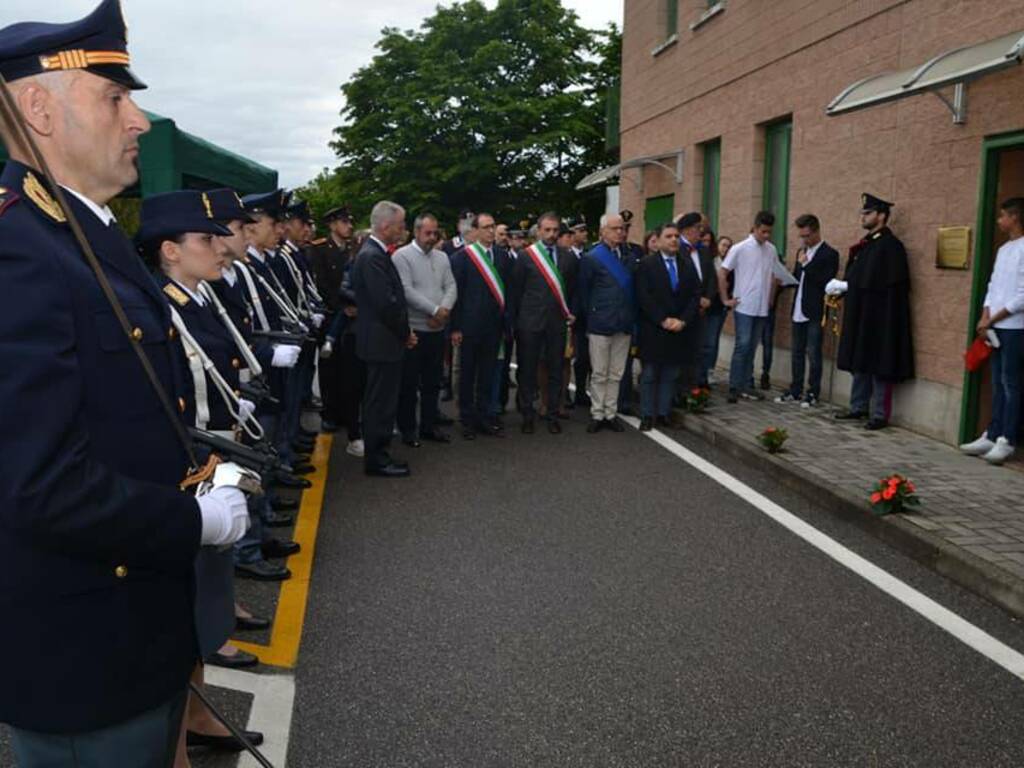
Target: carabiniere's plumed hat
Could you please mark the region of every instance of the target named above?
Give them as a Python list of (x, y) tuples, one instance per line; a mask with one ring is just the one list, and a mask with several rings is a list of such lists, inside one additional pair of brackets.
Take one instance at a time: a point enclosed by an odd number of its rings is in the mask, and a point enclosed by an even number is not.
[(138, 245), (151, 243), (162, 238), (167, 238), (188, 233), (197, 233), (230, 236), (234, 233), (216, 220), (213, 206), (208, 194), (192, 190), (184, 190), (155, 195), (145, 198), (142, 203), (139, 229), (135, 239)]
[(130, 60), (127, 48), (127, 30), (119, 0), (104, 0), (93, 12), (81, 20), (61, 24), (34, 22), (22, 22), (0, 29), (0, 72), (6, 80), (11, 81), (49, 72), (83, 70), (118, 83), (132, 90), (143, 89), (147, 87), (129, 68)]
[(255, 220), (244, 208), (241, 200), (233, 189), (227, 188), (209, 190), (206, 194), (211, 204), (213, 212), (213, 218), (221, 223), (225, 223), (236, 220), (245, 223), (251, 223)]
[(888, 202), (868, 193), (862, 194), (862, 204), (861, 208), (863, 213), (871, 211), (875, 211), (880, 213), (889, 214), (894, 203)]

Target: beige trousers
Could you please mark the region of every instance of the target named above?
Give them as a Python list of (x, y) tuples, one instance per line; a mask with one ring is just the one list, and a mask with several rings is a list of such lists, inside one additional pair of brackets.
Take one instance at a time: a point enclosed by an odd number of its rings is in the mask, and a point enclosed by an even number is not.
[(608, 336), (593, 334), (588, 334), (591, 368), (590, 393), (592, 401), (591, 416), (594, 420), (609, 420), (616, 417), (620, 383), (625, 369), (631, 342), (631, 335), (622, 333)]

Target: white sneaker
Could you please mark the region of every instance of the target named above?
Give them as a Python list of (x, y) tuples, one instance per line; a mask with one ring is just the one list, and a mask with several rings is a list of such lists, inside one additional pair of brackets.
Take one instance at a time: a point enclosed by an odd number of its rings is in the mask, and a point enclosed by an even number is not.
[(988, 438), (987, 433), (983, 433), (979, 438), (972, 442), (959, 445), (959, 450), (964, 453), (971, 456), (984, 456), (992, 450), (997, 445)]
[(347, 444), (346, 452), (350, 455), (357, 457), (364, 457), (365, 451), (364, 441), (360, 439), (351, 441)]
[(716, 375), (714, 370), (709, 370), (707, 377), (708, 384), (712, 386), (718, 384), (718, 379)]
[(993, 448), (983, 456), (984, 460), (989, 463), (995, 465), (1000, 465), (1014, 454), (1015, 448), (1003, 437), (999, 437), (996, 442)]

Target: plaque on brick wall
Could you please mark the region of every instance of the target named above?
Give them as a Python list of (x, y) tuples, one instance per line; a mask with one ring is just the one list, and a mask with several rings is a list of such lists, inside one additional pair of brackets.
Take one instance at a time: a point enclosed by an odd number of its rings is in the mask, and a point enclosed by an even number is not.
[(970, 245), (971, 228), (966, 226), (940, 227), (938, 231), (936, 267), (946, 269), (960, 269), (964, 270), (968, 268)]

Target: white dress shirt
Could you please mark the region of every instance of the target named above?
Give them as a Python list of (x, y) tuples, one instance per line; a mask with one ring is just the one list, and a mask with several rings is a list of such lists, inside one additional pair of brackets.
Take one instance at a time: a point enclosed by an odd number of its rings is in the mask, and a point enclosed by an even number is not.
[(996, 329), (1024, 329), (1024, 236), (1001, 245), (997, 254), (984, 303), (992, 316), (1004, 308), (1010, 316), (993, 325)]
[(802, 311), (802, 296), (806, 272), (806, 268), (811, 262), (823, 241), (820, 241), (806, 251), (806, 259), (804, 265), (804, 269), (801, 273), (800, 281), (796, 296), (794, 301), (792, 318), (793, 322), (808, 322), (808, 319)]
[(109, 206), (100, 206), (93, 201), (71, 188), (67, 187), (62, 188), (75, 197), (93, 213), (97, 216), (105, 226), (109, 226), (112, 222), (117, 221)]

